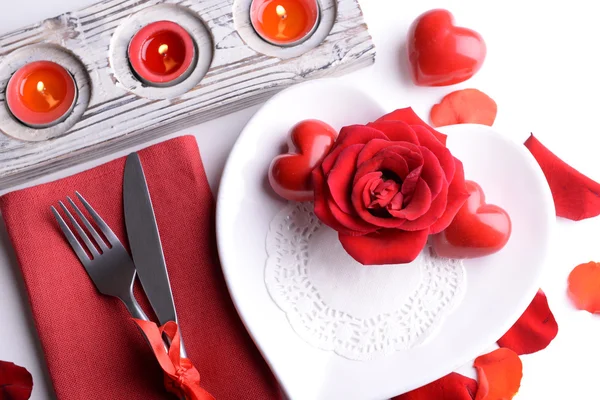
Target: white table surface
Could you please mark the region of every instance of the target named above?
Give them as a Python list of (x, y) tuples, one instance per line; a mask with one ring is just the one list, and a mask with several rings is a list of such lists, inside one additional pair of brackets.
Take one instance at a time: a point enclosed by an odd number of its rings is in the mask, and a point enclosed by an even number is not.
[[(600, 167), (597, 154), (600, 143), (600, 134), (597, 130), (600, 86), (600, 54), (598, 43), (600, 33), (595, 2), (588, 0), (573, 0), (566, 2), (516, 1), (489, 2), (478, 0), (417, 1), (361, 0), (366, 19), (378, 50), (376, 65), (339, 79), (357, 86), (373, 95), (389, 109), (411, 106), (426, 120), (431, 106), (447, 93), (460, 88), (473, 87), (484, 91), (498, 102), (499, 112), (495, 128), (518, 142), (523, 142), (531, 132), (566, 161), (595, 180), (600, 180)], [(524, 375), (517, 399), (599, 399), (597, 362), (600, 358), (600, 320), (595, 316), (575, 310), (566, 297), (566, 280), (571, 269), (579, 263), (600, 259), (600, 218), (579, 222), (559, 220), (552, 260), (540, 284), (546, 293), (559, 325), (559, 335), (545, 351), (523, 357)], [(405, 43), (409, 24), (422, 12), (439, 6), (454, 12), (458, 24), (478, 30), (488, 43), (488, 55), (482, 70), (470, 81), (450, 87), (434, 88), (417, 88), (409, 79)], [(27, 367), (34, 376), (33, 400), (53, 398), (20, 276), (4, 227), (0, 223), (0, 360), (8, 360)], [(220, 175), (230, 149), (244, 125), (258, 108), (253, 107), (171, 135), (194, 134), (197, 138), (212, 189), (216, 192)], [(92, 4), (97, 0), (18, 0), (0, 12), (0, 32), (6, 32), (73, 9)], [(144, 145), (33, 181), (29, 185), (62, 177), (125, 154)], [(460, 372), (472, 373), (469, 367)]]

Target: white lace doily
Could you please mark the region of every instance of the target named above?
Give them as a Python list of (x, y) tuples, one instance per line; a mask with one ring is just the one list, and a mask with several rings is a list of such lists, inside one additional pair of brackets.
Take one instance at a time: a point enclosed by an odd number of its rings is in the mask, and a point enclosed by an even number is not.
[(344, 357), (355, 360), (368, 360), (422, 344), (442, 322), (444, 318), (462, 298), (466, 284), (463, 261), (436, 257), (427, 247), (412, 264), (381, 266), (363, 266), (349, 256), (338, 241), (337, 232), (322, 224), (314, 214), (311, 203), (289, 203), (272, 220), (266, 241), (268, 256), (265, 273), (266, 286), (274, 302), (285, 312), (292, 327), (305, 341), (321, 349), (332, 351)]

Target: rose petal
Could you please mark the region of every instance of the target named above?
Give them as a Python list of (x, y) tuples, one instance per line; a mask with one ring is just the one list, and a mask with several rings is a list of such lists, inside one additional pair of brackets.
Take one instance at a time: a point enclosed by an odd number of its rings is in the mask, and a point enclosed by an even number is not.
[(25, 400), (30, 398), (33, 386), (33, 381), (32, 376), (26, 369), (11, 362), (0, 361), (0, 399), (5, 400)]
[(376, 231), (379, 228), (365, 221), (353, 212), (352, 214), (346, 213), (340, 209), (333, 199), (329, 198), (327, 200), (327, 206), (334, 219), (342, 225), (346, 229), (342, 230), (338, 230), (338, 232), (346, 231), (348, 235), (347, 230), (351, 231), (350, 235), (362, 235)]
[(431, 124), (436, 127), (450, 125), (468, 123), (474, 123), (492, 126), (495, 120), (497, 113), (497, 105), (494, 100), (484, 93), (476, 89), (466, 89), (453, 92), (445, 96), (440, 103), (433, 106), (430, 113)]
[(404, 180), (409, 172), (414, 169), (419, 167), (424, 162), (420, 152), (415, 152), (405, 147), (398, 145), (394, 145), (379, 151), (374, 157), (360, 164), (355, 174), (354, 179), (355, 183), (366, 174), (375, 171), (384, 171), (393, 172), (400, 180)]
[(362, 151), (360, 153), (357, 160), (357, 166), (359, 166), (365, 162), (370, 160), (374, 158), (379, 151), (388, 147), (392, 144), (389, 140), (378, 139), (374, 139), (365, 144)]
[(600, 215), (600, 184), (587, 177), (563, 161), (544, 146), (532, 135), (524, 142), (526, 146), (536, 159), (542, 170), (547, 180), (550, 187), (556, 208), (556, 215), (562, 217), (577, 221), (593, 217)]
[(447, 204), (443, 214), (436, 222), (431, 225), (430, 230), (430, 234), (436, 234), (442, 231), (448, 227), (460, 209), (469, 197), (469, 194), (466, 188), (463, 165), (461, 161), (457, 159), (455, 159), (456, 170), (453, 179), (448, 188)]
[(452, 181), (455, 171), (455, 164), (454, 157), (446, 146), (439, 142), (428, 130), (421, 126), (413, 126), (413, 129), (418, 137), (422, 147), (425, 147), (433, 153), (439, 162), (446, 175), (446, 178), (448, 182)]
[(370, 127), (378, 130), (384, 133), (388, 137), (390, 141), (397, 141), (413, 143), (413, 144), (418, 145), (420, 144), (417, 136), (413, 129), (406, 123), (401, 121), (378, 121), (367, 124)]
[(342, 128), (338, 137), (332, 149), (327, 157), (323, 161), (321, 165), (325, 173), (328, 174), (338, 156), (342, 150), (349, 146), (356, 144), (366, 144), (371, 140), (378, 139), (389, 140), (381, 131), (361, 125), (350, 125)]
[(568, 294), (578, 310), (585, 310), (591, 313), (600, 313), (600, 263), (592, 262), (577, 265), (571, 272), (568, 278)]
[(433, 199), (429, 210), (422, 216), (413, 221), (407, 221), (402, 225), (402, 229), (409, 230), (416, 230), (427, 229), (439, 219), (443, 215), (447, 205), (448, 197), (448, 184), (444, 181), (443, 181), (441, 190), (437, 197)]
[(321, 221), (336, 231), (348, 234), (354, 234), (354, 233), (341, 224), (335, 219), (328, 206), (328, 202), (329, 190), (326, 184), (322, 169), (318, 167), (313, 171), (312, 175), (314, 190), (314, 213)]
[(423, 167), (419, 165), (419, 167), (413, 170), (407, 175), (402, 184), (401, 191), (404, 198), (404, 202), (406, 203), (411, 201), (415, 190), (416, 190), (417, 184), (420, 178)]
[(522, 363), (518, 355), (510, 349), (505, 348), (501, 348), (481, 356), (475, 359), (474, 366), (477, 370), (479, 386), (475, 400), (493, 400), (512, 399), (519, 389), (522, 377)]
[(419, 179), (413, 194), (412, 198), (407, 206), (403, 209), (399, 211), (391, 210), (387, 210), (391, 215), (397, 218), (403, 218), (409, 221), (415, 220), (425, 214), (431, 205), (432, 197), (431, 192), (427, 184), (423, 179)]
[(545, 349), (556, 336), (558, 332), (558, 325), (549, 307), (547, 299), (543, 291), (539, 290), (531, 303), (523, 314), (504, 336), (498, 340), (498, 346), (508, 348), (520, 355), (525, 354), (530, 354)]
[(360, 144), (356, 144), (345, 148), (338, 157), (327, 177), (327, 183), (332, 198), (341, 210), (345, 213), (349, 214), (353, 213), (350, 197), (352, 190), (352, 182), (354, 178), (354, 173), (356, 166), (356, 162), (358, 155), (365, 146)]
[(377, 120), (376, 122), (387, 121), (401, 121), (413, 126), (422, 126), (428, 129), (435, 137), (440, 142), (446, 146), (446, 142), (447, 136), (437, 131), (430, 126), (420, 118), (418, 116), (412, 109), (411, 107), (406, 108), (397, 110), (385, 115)]
[[(439, 160), (428, 148), (422, 147), (421, 151), (423, 158), (423, 167), (420, 178), (423, 178), (431, 190), (432, 198), (435, 198), (441, 190), (443, 180), (451, 181), (452, 180), (447, 180), (445, 171), (443, 170)], [(454, 176), (454, 169), (455, 171), (454, 163), (454, 158), (452, 172)]]
[(370, 191), (371, 185), (374, 180), (380, 180), (382, 176), (382, 172), (376, 171), (364, 175), (357, 181), (354, 184), (351, 198), (353, 207), (360, 218), (365, 221), (376, 226), (384, 228), (397, 228), (403, 225), (405, 221), (404, 219), (390, 218), (384, 218), (373, 215), (368, 208), (370, 201), (370, 194), (367, 199), (366, 191)]
[(424, 247), (427, 241), (428, 235), (428, 230), (426, 229), (419, 231), (409, 232), (398, 229), (381, 229), (381, 230), (362, 236), (350, 236), (339, 233), (339, 239), (342, 245), (348, 254), (361, 264), (366, 265), (401, 264), (411, 262), (417, 257)]
[(419, 388), (407, 393), (392, 398), (392, 400), (474, 400), (477, 390), (477, 381), (457, 373), (453, 372), (425, 386)]

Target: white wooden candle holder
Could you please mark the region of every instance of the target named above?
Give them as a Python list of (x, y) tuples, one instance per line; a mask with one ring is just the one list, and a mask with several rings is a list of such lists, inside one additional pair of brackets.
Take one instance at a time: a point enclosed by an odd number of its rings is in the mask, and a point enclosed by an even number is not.
[[(308, 40), (294, 47), (277, 47), (262, 40), (252, 28), (249, 14), (250, 0), (107, 0), (87, 8), (62, 15), (0, 36), (0, 188), (6, 188), (65, 167), (105, 155), (118, 150), (252, 105), (295, 83), (310, 79), (338, 75), (372, 64), (375, 56), (375, 49), (357, 0), (320, 0), (321, 16), (318, 28)], [(24, 65), (35, 60), (50, 60), (61, 64), (74, 76), (79, 92), (73, 113), (63, 122), (45, 129), (34, 129), (17, 122), (8, 110), (5, 99), (5, 90), (11, 75)], [(130, 39), (141, 27), (159, 20), (173, 21), (185, 28), (194, 39), (199, 56), (195, 70), (183, 81), (172, 87), (149, 87), (142, 84), (132, 72), (127, 57), (127, 47)]]

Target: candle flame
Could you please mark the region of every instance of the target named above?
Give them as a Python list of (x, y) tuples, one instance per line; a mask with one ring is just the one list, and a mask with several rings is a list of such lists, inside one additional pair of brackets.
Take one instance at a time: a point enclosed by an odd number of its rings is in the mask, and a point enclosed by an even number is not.
[(45, 90), (45, 84), (41, 81), (40, 80), (37, 84), (37, 90), (40, 92), (44, 92)]
[(285, 8), (281, 5), (277, 5), (276, 8), (276, 12), (279, 17), (285, 18), (287, 13)]
[(168, 51), (169, 47), (167, 44), (163, 44), (159, 46), (158, 51), (160, 55), (163, 55)]

